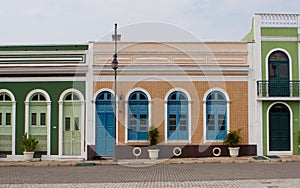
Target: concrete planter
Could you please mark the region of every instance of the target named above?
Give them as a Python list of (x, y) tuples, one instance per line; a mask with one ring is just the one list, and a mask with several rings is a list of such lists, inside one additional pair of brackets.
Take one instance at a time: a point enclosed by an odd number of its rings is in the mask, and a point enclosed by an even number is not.
[(240, 147), (228, 147), (230, 156), (233, 157), (237, 157), (239, 155), (239, 151)]
[(159, 149), (148, 149), (149, 157), (151, 160), (156, 160), (158, 157)]
[(33, 160), (34, 152), (25, 152), (24, 150), (23, 155), (24, 153), (24, 160), (27, 161), (32, 161)]

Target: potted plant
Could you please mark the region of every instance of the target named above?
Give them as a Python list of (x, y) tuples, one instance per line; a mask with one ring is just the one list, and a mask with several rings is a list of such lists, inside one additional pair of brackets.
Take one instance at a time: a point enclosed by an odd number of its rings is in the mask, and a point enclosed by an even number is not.
[(148, 132), (148, 137), (150, 144), (150, 149), (148, 149), (149, 154), (149, 158), (154, 160), (158, 158), (159, 148), (158, 150), (157, 144), (157, 140), (159, 136), (159, 132), (158, 128), (151, 126)]
[(241, 129), (237, 129), (239, 130), (233, 130), (229, 131), (224, 140), (223, 143), (227, 145), (229, 150), (229, 153), (231, 157), (237, 157), (239, 154), (239, 148), (240, 150), (239, 144), (241, 143), (242, 139), (240, 135), (240, 133)]
[(34, 153), (34, 151), (36, 148), (39, 142), (37, 139), (37, 138), (32, 137), (32, 135), (30, 135), (28, 136), (26, 132), (22, 137), (21, 140), (21, 148), (25, 151), (23, 152), (25, 160), (26, 161), (32, 161)]

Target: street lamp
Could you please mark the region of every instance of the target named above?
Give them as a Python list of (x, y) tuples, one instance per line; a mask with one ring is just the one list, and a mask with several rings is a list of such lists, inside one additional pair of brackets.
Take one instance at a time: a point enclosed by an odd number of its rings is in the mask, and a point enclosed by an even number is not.
[(113, 36), (114, 42), (114, 52), (113, 59), (111, 64), (112, 68), (114, 71), (114, 104), (114, 147), (113, 162), (115, 163), (117, 162), (116, 153), (116, 146), (117, 142), (116, 131), (117, 131), (116, 126), (117, 125), (116, 120), (117, 120), (116, 115), (117, 110), (116, 109), (116, 99), (117, 91), (116, 85), (117, 71), (118, 67), (117, 54), (117, 37), (118, 39), (117, 30), (117, 23), (115, 23), (114, 34), (114, 38)]

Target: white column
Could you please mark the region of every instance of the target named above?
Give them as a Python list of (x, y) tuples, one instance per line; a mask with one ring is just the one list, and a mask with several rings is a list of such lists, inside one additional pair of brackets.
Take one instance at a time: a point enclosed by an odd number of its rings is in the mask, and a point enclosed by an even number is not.
[[(81, 135), (86, 135), (84, 134), (86, 129), (85, 127), (87, 126), (83, 126), (85, 122), (85, 102), (83, 101), (81, 101), (80, 112), (81, 110), (81, 117), (80, 115), (81, 119), (80, 121), (81, 127)], [(84, 147), (85, 147), (85, 136), (81, 136), (81, 154), (83, 157), (83, 158), (87, 159), (87, 156), (86, 156), (84, 151), (86, 151)]]
[(59, 132), (59, 152), (58, 154), (61, 159), (63, 152), (63, 101), (62, 101), (57, 102), (59, 103), (59, 120), (58, 124)]
[(25, 101), (25, 133), (28, 133), (29, 131), (29, 102), (27, 101)]
[(15, 155), (15, 151), (16, 141), (15, 137), (16, 135), (15, 130), (16, 132), (16, 103), (14, 100), (12, 103), (12, 155)]
[(89, 42), (89, 48), (86, 61), (88, 66), (88, 71), (86, 75), (86, 89), (85, 93), (86, 107), (86, 133), (86, 150), (84, 151), (87, 151), (87, 145), (95, 145), (95, 122), (94, 109), (95, 107), (93, 102), (94, 100), (93, 98), (94, 94), (94, 90), (93, 86), (94, 82), (93, 75), (93, 62), (94, 42)]
[(51, 137), (51, 101), (47, 101), (47, 155), (50, 155), (51, 143), (50, 145), (51, 139), (50, 139)]

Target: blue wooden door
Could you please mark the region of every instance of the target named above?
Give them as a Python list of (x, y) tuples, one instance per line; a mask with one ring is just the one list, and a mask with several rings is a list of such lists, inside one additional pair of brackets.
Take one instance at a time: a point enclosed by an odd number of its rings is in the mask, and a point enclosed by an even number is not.
[(188, 140), (188, 103), (186, 95), (184, 93), (175, 91), (176, 92), (171, 93), (169, 97), (168, 98), (168, 115), (167, 119), (168, 123), (168, 140)]
[(148, 99), (147, 97), (144, 93), (140, 91), (136, 91), (129, 96), (128, 118), (128, 140), (148, 140)]
[(209, 140), (223, 140), (225, 137), (227, 133), (227, 120), (226, 115), (227, 117), (226, 104), (226, 100), (224, 96), (221, 92), (213, 92), (208, 95), (207, 99), (206, 110), (206, 139)]
[(96, 154), (100, 156), (111, 156), (115, 153), (113, 153), (114, 149), (114, 139), (115, 135), (114, 128), (114, 118), (115, 120), (114, 114), (113, 95), (109, 92), (101, 92), (98, 96), (96, 102)]

